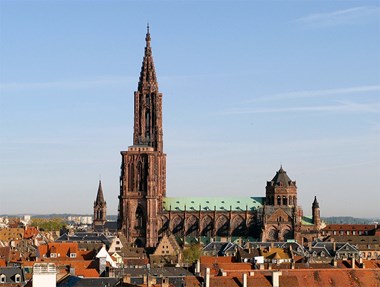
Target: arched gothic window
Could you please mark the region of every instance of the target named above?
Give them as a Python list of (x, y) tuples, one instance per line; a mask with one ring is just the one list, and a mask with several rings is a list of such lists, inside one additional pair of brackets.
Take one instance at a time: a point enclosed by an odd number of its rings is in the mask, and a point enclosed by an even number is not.
[(232, 222), (232, 235), (235, 236), (241, 236), (245, 235), (246, 228), (244, 219), (240, 216), (238, 216), (234, 218)]
[(201, 234), (202, 236), (206, 236), (211, 237), (212, 235), (213, 225), (213, 221), (211, 217), (209, 216), (207, 216), (202, 219), (202, 225)]
[(180, 216), (176, 216), (172, 221), (172, 232), (174, 235), (182, 237), (184, 234), (183, 230), (184, 228), (184, 224), (183, 220)]
[(198, 235), (198, 227), (199, 223), (197, 218), (194, 216), (192, 216), (188, 218), (186, 224), (186, 235), (189, 236), (197, 237)]
[(223, 236), (228, 236), (229, 228), (229, 224), (228, 219), (226, 216), (222, 215), (217, 220), (216, 226), (217, 236), (220, 236), (225, 237)]

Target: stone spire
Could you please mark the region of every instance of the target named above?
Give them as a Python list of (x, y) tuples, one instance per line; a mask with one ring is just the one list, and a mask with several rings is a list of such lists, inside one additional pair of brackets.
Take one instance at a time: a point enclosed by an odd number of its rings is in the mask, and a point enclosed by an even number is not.
[(107, 209), (106, 202), (104, 199), (102, 187), (101, 182), (101, 180), (99, 180), (99, 186), (98, 188), (96, 200), (94, 202), (94, 217), (93, 223), (94, 231), (103, 231), (104, 229), (104, 225), (107, 220), (106, 217)]
[(151, 38), (149, 28), (149, 23), (147, 26), (147, 31), (145, 39), (146, 40), (146, 44), (145, 51), (143, 59), (142, 64), (138, 86), (138, 91), (141, 92), (158, 92), (158, 85), (156, 75), (153, 58), (152, 54), (152, 50), (150, 45), (151, 41)]
[(163, 141), (162, 118), (162, 94), (159, 92), (157, 80), (150, 43), (151, 43), (151, 39), (148, 25), (145, 39), (146, 43), (144, 55), (139, 79), (138, 88), (134, 95), (134, 130), (133, 141), (134, 145), (143, 145), (153, 147), (155, 151), (163, 152)]
[(312, 206), (313, 209), (318, 208), (319, 208), (319, 202), (317, 200), (316, 196), (315, 196)]
[(94, 206), (101, 205), (105, 204), (107, 202), (105, 202), (102, 189), (101, 180), (99, 180), (99, 185), (97, 193), (96, 201), (94, 202)]

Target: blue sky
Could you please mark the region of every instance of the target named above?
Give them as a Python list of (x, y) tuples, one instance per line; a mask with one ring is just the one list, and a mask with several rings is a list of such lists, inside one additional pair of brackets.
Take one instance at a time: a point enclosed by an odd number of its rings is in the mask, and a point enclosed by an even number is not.
[(266, 181), (271, 179), (281, 164), (298, 186), (298, 197), (305, 214), (310, 214), (314, 194), (319, 198), (322, 216), (345, 215), (365, 217), (380, 216), (380, 5), (378, 1), (0, 1), (0, 213), (91, 213), (99, 181), (101, 177), (109, 214), (116, 214), (121, 157), (120, 152), (132, 144), (133, 94), (137, 86), (145, 42), (146, 24), (150, 22), (153, 52), (160, 89), (164, 96), (164, 148), (167, 155), (167, 196), (234, 196), (264, 196)]

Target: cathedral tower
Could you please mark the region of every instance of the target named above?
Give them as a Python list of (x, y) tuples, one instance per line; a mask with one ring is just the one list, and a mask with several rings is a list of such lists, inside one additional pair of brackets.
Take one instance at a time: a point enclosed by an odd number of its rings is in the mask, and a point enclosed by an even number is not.
[(93, 219), (94, 230), (103, 230), (104, 225), (106, 222), (106, 208), (107, 210), (106, 202), (104, 199), (101, 181), (99, 181), (99, 183), (96, 200), (94, 202), (94, 221)]
[(289, 239), (298, 238), (299, 231), (300, 231), (301, 217), (302, 210), (299, 209), (297, 205), (297, 190), (296, 181), (292, 181), (287, 174), (285, 170), (281, 167), (271, 181), (267, 181), (265, 205), (263, 212), (263, 219), (262, 241), (283, 241)]
[(268, 205), (281, 207), (290, 206), (297, 206), (297, 192), (296, 181), (292, 181), (284, 170), (281, 165), (280, 170), (276, 172), (276, 174), (272, 180), (267, 182), (266, 191), (266, 204)]
[(158, 214), (162, 209), (162, 201), (166, 194), (166, 156), (163, 152), (162, 104), (162, 95), (159, 91), (153, 59), (151, 45), (151, 39), (148, 25), (146, 37), (146, 45), (139, 79), (138, 88), (134, 95), (134, 122), (133, 145), (128, 147), (128, 151), (121, 151), (122, 158), (120, 184), (118, 227), (124, 233), (128, 241), (140, 246), (151, 247), (155, 247), (158, 242)]

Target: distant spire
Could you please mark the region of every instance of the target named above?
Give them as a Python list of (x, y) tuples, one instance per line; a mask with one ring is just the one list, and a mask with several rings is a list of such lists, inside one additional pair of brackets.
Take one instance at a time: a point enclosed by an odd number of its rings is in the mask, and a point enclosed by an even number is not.
[(317, 200), (316, 196), (315, 196), (312, 206), (312, 208), (319, 208), (319, 204)]
[(100, 204), (105, 203), (105, 202), (102, 189), (101, 180), (99, 180), (99, 185), (96, 199), (95, 203), (96, 205)]
[(138, 86), (138, 89), (141, 93), (143, 90), (151, 92), (158, 92), (158, 85), (156, 75), (150, 43), (151, 42), (150, 29), (149, 22), (147, 25), (147, 31), (145, 39), (146, 40), (146, 44), (145, 51), (142, 64)]

